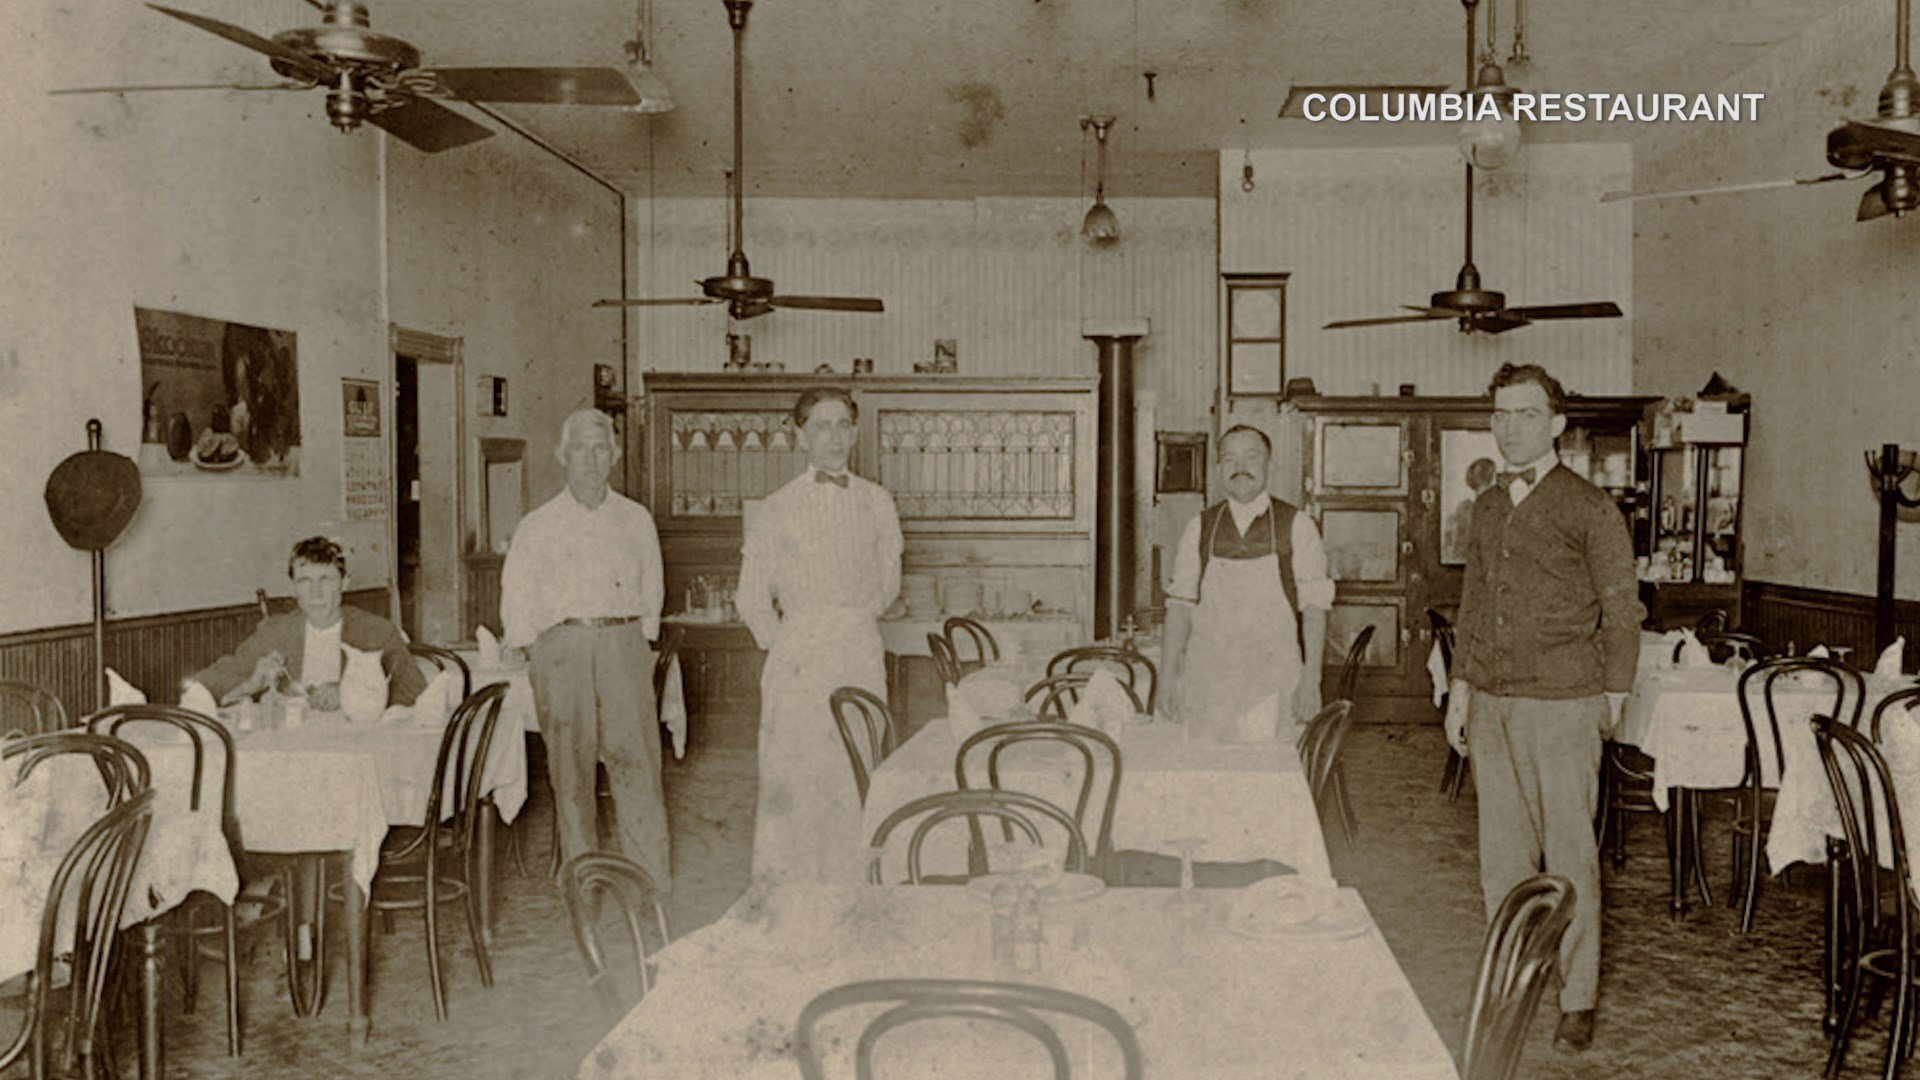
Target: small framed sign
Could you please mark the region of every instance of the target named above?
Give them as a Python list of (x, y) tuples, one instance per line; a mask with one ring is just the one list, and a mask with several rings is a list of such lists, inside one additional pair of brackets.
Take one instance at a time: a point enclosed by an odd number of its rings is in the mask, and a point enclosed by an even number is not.
[(1204, 432), (1156, 432), (1156, 494), (1194, 493), (1205, 494), (1207, 459), (1206, 453), (1207, 436)]

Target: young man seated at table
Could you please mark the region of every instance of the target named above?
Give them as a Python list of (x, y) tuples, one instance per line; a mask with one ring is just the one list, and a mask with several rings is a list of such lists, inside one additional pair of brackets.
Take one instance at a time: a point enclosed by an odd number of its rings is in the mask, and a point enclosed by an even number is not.
[(302, 691), (310, 706), (324, 712), (340, 708), (340, 681), (344, 664), (342, 645), (366, 652), (378, 652), (388, 681), (388, 704), (411, 705), (427, 684), (399, 630), (385, 618), (341, 604), (347, 581), (345, 552), (338, 543), (318, 535), (295, 543), (289, 561), (289, 574), (294, 583), (299, 610), (265, 617), (237, 650), (184, 681), (183, 689), (198, 682), (223, 706), (249, 698), (275, 686), (283, 675)]

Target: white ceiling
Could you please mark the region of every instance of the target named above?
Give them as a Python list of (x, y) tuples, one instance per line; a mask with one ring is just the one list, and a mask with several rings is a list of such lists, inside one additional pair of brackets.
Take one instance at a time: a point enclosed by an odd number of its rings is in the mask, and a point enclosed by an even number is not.
[[(1352, 145), (1410, 133), (1276, 118), (1291, 85), (1334, 83), (1458, 83), (1463, 79), (1464, 9), (1457, 0), (760, 0), (751, 13), (746, 43), (746, 159), (750, 194), (918, 198), (1077, 194), (1091, 189), (1092, 144), (1076, 122), (1082, 113), (1116, 114), (1108, 193), (1117, 196), (1213, 194), (1217, 175), (1213, 154), (1221, 146)], [(1799, 0), (1531, 0), (1524, 12), (1531, 65), (1508, 79), (1525, 89), (1689, 92), (1719, 87), (1766, 50), (1784, 47), (1829, 7)], [(720, 194), (730, 147), (730, 34), (721, 0), (653, 0), (651, 49), (679, 107), (654, 117), (601, 109), (523, 106), (502, 110), (636, 195)], [(372, 0), (374, 28), (412, 40), (431, 64), (622, 64), (637, 22), (636, 0)], [(255, 0), (200, 9), (264, 33), (317, 22), (317, 13), (295, 0)], [(1830, 76), (1832, 87), (1872, 100), (1892, 49)], [(1498, 0), (1499, 52), (1509, 49), (1515, 0)], [(155, 39), (198, 32), (149, 14)], [(1535, 136), (1593, 138), (1600, 129), (1585, 127)], [(207, 73), (189, 71), (198, 49), (182, 52), (176, 77)], [(1155, 71), (1155, 101), (1146, 97), (1147, 70)]]

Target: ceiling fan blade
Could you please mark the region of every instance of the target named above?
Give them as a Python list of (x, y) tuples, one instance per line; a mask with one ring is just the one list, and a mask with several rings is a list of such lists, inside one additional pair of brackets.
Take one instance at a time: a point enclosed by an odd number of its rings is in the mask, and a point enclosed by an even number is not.
[(879, 313), (884, 311), (883, 300), (872, 298), (775, 295), (767, 301), (775, 308), (838, 311), (848, 312)]
[(594, 302), (593, 307), (600, 308), (651, 307), (662, 306), (686, 306), (707, 305), (722, 302), (711, 297), (602, 299)]
[(624, 74), (614, 69), (601, 67), (474, 67), (426, 69), (447, 91), (457, 97), (473, 101), (538, 104), (630, 106), (641, 100)]
[[(1337, 321), (1325, 324), (1322, 329), (1333, 329), (1422, 322), (1458, 317), (1459, 313), (1430, 308), (1432, 313)], [(1430, 309), (1417, 309), (1425, 311)]]
[(140, 85), (63, 88), (48, 91), (49, 96), (92, 94), (112, 94), (142, 92), (190, 90), (231, 90), (244, 91), (267, 90), (303, 90), (311, 88), (310, 84), (289, 81), (270, 84), (235, 84), (231, 83)]
[(432, 101), (417, 97), (396, 95), (394, 99), (397, 103), (372, 114), (367, 121), (423, 152), (438, 152), (466, 145), (493, 136), (492, 130)]
[(1809, 186), (1841, 180), (1855, 179), (1863, 174), (1859, 172), (1837, 172), (1816, 176), (1694, 188), (1644, 192), (1611, 191), (1602, 195), (1600, 202), (1653, 200), (1708, 195), (1714, 195), (1799, 186)]
[(1499, 314), (1515, 314), (1525, 320), (1581, 319), (1586, 318), (1613, 318), (1622, 316), (1622, 311), (1614, 302), (1587, 302), (1568, 304), (1512, 307)]
[(1515, 309), (1504, 309), (1499, 311), (1473, 317), (1472, 322), (1472, 329), (1491, 334), (1497, 334), (1528, 325), (1531, 320)]
[(768, 314), (775, 309), (769, 301), (736, 300), (729, 303), (729, 314), (731, 319), (735, 321), (743, 321)]
[(330, 81), (338, 74), (332, 65), (320, 62), (304, 54), (234, 25), (165, 6), (148, 3), (149, 8), (278, 60), (294, 74), (318, 82)]
[(1912, 121), (1876, 117), (1871, 119), (1849, 120), (1829, 133), (1827, 140), (1827, 156), (1829, 163), (1842, 168), (1861, 169), (1891, 162), (1920, 163), (1920, 131), (1916, 131)]
[(1882, 196), (1888, 183), (1885, 179), (1867, 189), (1859, 203), (1856, 218), (1857, 222), (1867, 221), (1888, 215), (1890, 211)]

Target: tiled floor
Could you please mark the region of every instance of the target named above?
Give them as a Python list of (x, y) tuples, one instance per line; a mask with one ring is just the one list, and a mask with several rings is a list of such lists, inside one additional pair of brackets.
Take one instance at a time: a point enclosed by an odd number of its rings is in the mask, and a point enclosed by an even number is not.
[[(457, 913), (446, 949), (451, 1019), (435, 1024), (427, 997), (418, 918), (401, 919), (393, 935), (373, 928), (372, 1042), (358, 1053), (347, 1046), (343, 995), (336, 984), (323, 1017), (307, 1022), (290, 1016), (276, 950), (263, 939), (245, 987), (247, 1055), (235, 1060), (224, 1056), (218, 981), (209, 965), (200, 1013), (175, 1017), (169, 1032), (169, 1077), (568, 1077), (608, 1025), (585, 988), (559, 896), (545, 881), (522, 879), (509, 866), (503, 872), (495, 988), (480, 987)], [(1528, 1077), (1764, 1078), (1817, 1075), (1826, 1050), (1819, 1032), (1819, 877), (1810, 871), (1768, 883), (1755, 932), (1744, 938), (1724, 904), (1674, 924), (1666, 916), (1661, 833), (1650, 818), (1631, 832), (1629, 863), (1608, 879), (1603, 985), (1597, 1044), (1573, 1058), (1551, 1050), (1552, 1003), (1542, 1008), (1521, 1072)], [(1365, 727), (1348, 742), (1349, 779), (1363, 829), (1356, 851), (1334, 850), (1336, 872), (1362, 892), (1437, 1027), (1451, 1045), (1458, 1042), (1482, 929), (1474, 847), (1474, 806), (1470, 792), (1452, 805), (1435, 789), (1445, 752), (1437, 729)], [(717, 917), (744, 887), (750, 847), (754, 774), (751, 753), (708, 751), (668, 775), (678, 878), (670, 918), (682, 933)], [(1721, 819), (1710, 817), (1707, 838), (1715, 891), (1726, 890), (1726, 834)], [(1865, 1076), (1878, 1068), (1884, 1016), (1851, 1058), (1849, 1075)], [(537, 796), (530, 825), (536, 876), (545, 864), (548, 806)]]

